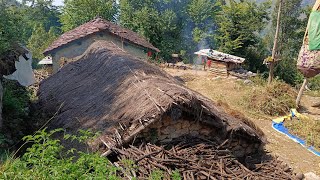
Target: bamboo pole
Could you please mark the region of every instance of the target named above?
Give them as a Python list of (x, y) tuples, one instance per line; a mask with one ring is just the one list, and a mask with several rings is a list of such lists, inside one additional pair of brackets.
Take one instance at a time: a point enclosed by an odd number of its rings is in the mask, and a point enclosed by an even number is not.
[(275, 36), (274, 40), (274, 44), (272, 52), (272, 62), (271, 60), (269, 68), (269, 73), (268, 84), (271, 84), (273, 80), (274, 76), (274, 71), (275, 63), (276, 53), (278, 46), (278, 41), (280, 28), (280, 24), (281, 12), (283, 0), (279, 0), (279, 6), (277, 20), (277, 24)]

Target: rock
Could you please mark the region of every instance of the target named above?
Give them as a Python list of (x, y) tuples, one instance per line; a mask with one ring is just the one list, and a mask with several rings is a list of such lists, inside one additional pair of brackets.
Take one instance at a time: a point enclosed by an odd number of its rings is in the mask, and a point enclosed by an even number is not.
[(295, 177), (295, 179), (299, 180), (303, 180), (304, 178), (304, 174), (300, 173), (298, 173)]
[(176, 129), (172, 126), (167, 126), (169, 127), (165, 127), (161, 129), (161, 134), (165, 134), (166, 135), (171, 134), (171, 133), (176, 131)]
[(189, 128), (190, 126), (190, 125), (189, 121), (185, 120), (182, 122), (182, 128), (184, 129), (185, 128)]
[(320, 177), (316, 175), (316, 174), (312, 172), (307, 172), (309, 173), (305, 173), (304, 176), (304, 180), (320, 180)]
[(163, 121), (161, 122), (163, 122), (163, 126), (169, 126), (171, 122), (171, 119), (168, 117), (164, 117)]
[(283, 169), (285, 173), (286, 172), (290, 172), (291, 168), (290, 170), (290, 167), (286, 166), (288, 167), (286, 167)]
[(199, 134), (199, 132), (197, 131), (191, 131), (190, 134), (192, 136), (198, 136)]
[(247, 147), (245, 153), (246, 154), (251, 154), (253, 151), (252, 147)]
[(174, 127), (177, 129), (175, 130), (179, 130), (182, 129), (182, 125), (181, 122), (176, 122), (178, 123), (174, 124)]
[(211, 132), (211, 130), (207, 128), (204, 128), (200, 130), (200, 134), (205, 136), (209, 136)]
[(248, 79), (247, 78), (244, 82), (245, 85), (249, 85), (253, 84), (253, 81), (252, 81)]

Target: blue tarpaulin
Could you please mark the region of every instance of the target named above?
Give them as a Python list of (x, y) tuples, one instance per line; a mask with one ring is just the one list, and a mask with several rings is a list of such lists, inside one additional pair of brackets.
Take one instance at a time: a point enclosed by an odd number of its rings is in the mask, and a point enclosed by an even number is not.
[(320, 157), (320, 152), (316, 151), (314, 147), (310, 146), (307, 146), (306, 142), (300, 138), (294, 135), (290, 134), (288, 129), (283, 125), (283, 122), (280, 123), (272, 122), (272, 127), (277, 131), (288, 136), (289, 138), (298, 143), (304, 147), (305, 147), (311, 152), (316, 155)]

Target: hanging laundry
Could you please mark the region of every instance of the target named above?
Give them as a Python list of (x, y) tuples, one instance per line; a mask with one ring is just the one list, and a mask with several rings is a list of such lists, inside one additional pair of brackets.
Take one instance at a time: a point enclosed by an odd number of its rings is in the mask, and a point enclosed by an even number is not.
[(309, 27), (308, 31), (309, 35), (308, 41), (309, 39), (309, 49), (310, 51), (315, 50), (320, 50), (320, 11), (314, 11), (312, 12), (311, 13), (309, 23)]
[(317, 0), (313, 8), (313, 11), (310, 16), (307, 30), (306, 31), (302, 47), (301, 48), (298, 58), (297, 65), (298, 70), (307, 78), (311, 78), (316, 76), (316, 75), (320, 74), (320, 0)]
[(32, 57), (31, 53), (27, 53), (25, 58), (22, 54), (19, 58), (19, 61), (16, 61), (15, 64), (16, 71), (12, 74), (7, 76), (3, 76), (4, 78), (12, 80), (16, 80), (23, 86), (29, 86), (35, 83), (35, 78), (32, 69)]

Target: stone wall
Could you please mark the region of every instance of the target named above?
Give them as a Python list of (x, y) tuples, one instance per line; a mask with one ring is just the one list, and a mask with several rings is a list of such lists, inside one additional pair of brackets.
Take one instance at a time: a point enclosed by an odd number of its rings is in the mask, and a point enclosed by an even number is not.
[(165, 116), (162, 120), (155, 123), (151, 125), (148, 129), (143, 132), (143, 136), (146, 137), (151, 138), (148, 140), (152, 141), (169, 142), (178, 137), (185, 135), (199, 136), (205, 138), (209, 138), (215, 135), (216, 133), (215, 129), (213, 128), (196, 121), (182, 120), (184, 119), (176, 120), (172, 120), (169, 116)]
[[(172, 120), (169, 116), (165, 116), (162, 120), (157, 122), (153, 124), (141, 134), (141, 137), (145, 138), (147, 141), (155, 143), (166, 143), (171, 141), (174, 139), (184, 135), (188, 135), (195, 136), (210, 140), (217, 141), (220, 137), (218, 130), (214, 127), (210, 125), (201, 122), (190, 120), (183, 119), (177, 120)], [(239, 138), (233, 138), (235, 139), (230, 139), (223, 144), (222, 149), (230, 149), (237, 158), (242, 158), (252, 154), (256, 154), (261, 147), (261, 144), (256, 144), (247, 140)], [(221, 143), (225, 140), (221, 140), (220, 144)]]

